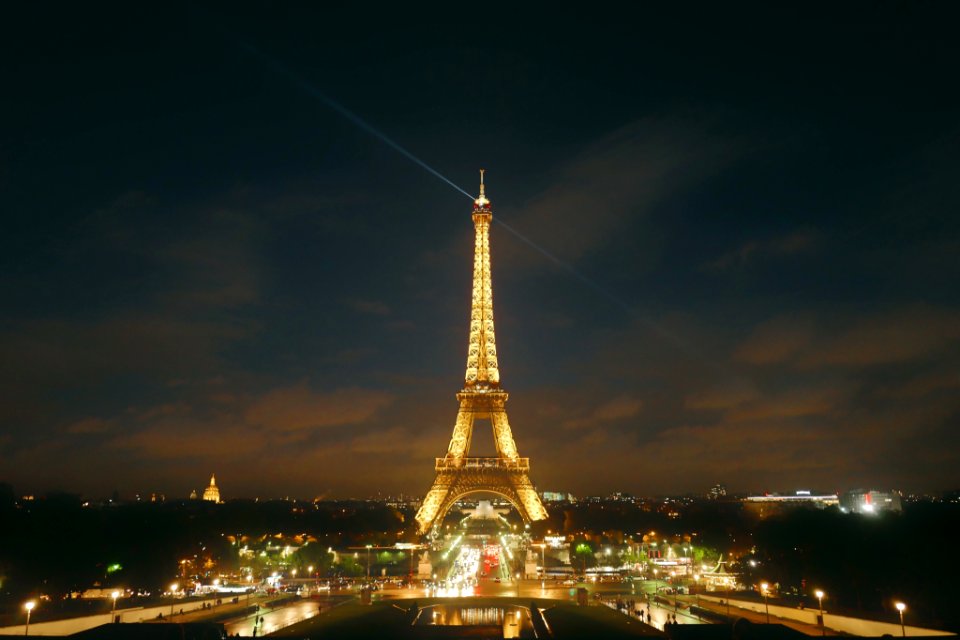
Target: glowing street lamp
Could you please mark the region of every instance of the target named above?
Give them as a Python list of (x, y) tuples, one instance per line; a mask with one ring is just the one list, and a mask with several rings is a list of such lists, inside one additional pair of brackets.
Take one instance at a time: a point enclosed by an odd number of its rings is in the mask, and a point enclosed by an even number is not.
[(768, 591), (769, 583), (763, 582), (760, 586), (764, 597), (766, 616), (766, 624), (770, 624), (769, 614), (768, 599)]
[(111, 593), (112, 601), (112, 607), (111, 616), (112, 620), (116, 621), (115, 613), (117, 600), (120, 594), (121, 593), (116, 590)]
[(174, 598), (179, 586), (177, 583), (172, 583), (170, 586), (171, 597), (170, 616), (172, 618), (174, 610)]
[(538, 545), (541, 549), (542, 556), (541, 563), (541, 590), (545, 590), (545, 551), (546, 543), (541, 543)]
[(815, 596), (817, 597), (819, 605), (820, 624), (822, 633), (821, 634), (823, 637), (825, 634), (825, 624), (822, 603), (823, 598), (825, 594), (823, 590), (817, 589), (815, 592)]
[(29, 634), (29, 628), (31, 613), (36, 605), (36, 601), (31, 600), (24, 603), (24, 608), (26, 611), (26, 617), (25, 636)]
[[(700, 575), (695, 573), (693, 577), (695, 584), (696, 601), (696, 605), (699, 609), (700, 604), (699, 599), (699, 583)], [(698, 618), (700, 617), (698, 612)]]
[(520, 595), (520, 581), (521, 575), (518, 571), (515, 576), (516, 577), (517, 585), (517, 596), (519, 599)]
[(367, 581), (369, 584), (370, 580), (370, 552), (372, 545), (368, 544), (366, 545), (367, 553)]
[(907, 608), (905, 603), (901, 602), (896, 602), (895, 606), (899, 613), (902, 633), (902, 637), (906, 637), (904, 621), (904, 612)]

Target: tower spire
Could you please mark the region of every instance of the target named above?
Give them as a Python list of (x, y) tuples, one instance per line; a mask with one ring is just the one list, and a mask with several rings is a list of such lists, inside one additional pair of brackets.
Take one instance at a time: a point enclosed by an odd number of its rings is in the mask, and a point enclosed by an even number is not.
[(475, 209), (489, 209), (490, 202), (485, 195), (485, 188), (484, 179), (485, 169), (480, 169), (480, 190), (478, 198), (475, 201)]
[(467, 387), (483, 386), (499, 387), (500, 381), (493, 316), (493, 303), (489, 245), (489, 230), (492, 217), (490, 202), (485, 195), (484, 176), (485, 170), (481, 169), (480, 196), (475, 200), (473, 216), (475, 231), (475, 247), (471, 315), (465, 383)]

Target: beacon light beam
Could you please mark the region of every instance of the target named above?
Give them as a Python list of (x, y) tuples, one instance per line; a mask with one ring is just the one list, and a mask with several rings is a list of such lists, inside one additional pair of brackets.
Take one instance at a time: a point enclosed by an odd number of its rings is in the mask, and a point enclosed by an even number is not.
[[(305, 92), (320, 101), (359, 128), (385, 144), (461, 193), (473, 202), (476, 198), (458, 185), (340, 103), (332, 99), (291, 69), (283, 65), (279, 61), (246, 42), (240, 41), (241, 46), (275, 71), (288, 79)], [(628, 313), (633, 313), (629, 305), (577, 270), (572, 266), (554, 255), (500, 219), (494, 220), (513, 235), (532, 248)]]
[(329, 97), (297, 73), (284, 66), (277, 60), (263, 53), (253, 46), (241, 41), (243, 48), (257, 57), (275, 71), (292, 81), (295, 85), (333, 110), (359, 128), (387, 145), (405, 157), (455, 189), (473, 201), (473, 196), (399, 144), (338, 102)]
[(624, 301), (582, 273), (574, 267), (554, 255), (503, 221), (495, 218), (493, 222), (497, 223), (521, 241), (546, 257), (557, 266), (566, 271), (584, 284), (623, 310), (629, 315), (638, 318), (641, 322), (661, 335), (673, 341), (679, 349), (688, 355), (698, 357), (703, 357), (680, 338), (664, 329), (644, 315), (639, 314)]
[[(240, 45), (274, 71), (285, 77), (310, 96), (315, 98), (362, 130), (385, 144), (409, 160), (458, 191), (474, 202), (476, 198), (458, 185), (340, 103), (332, 99), (300, 75), (250, 44), (241, 40)], [(637, 317), (646, 325), (661, 335), (671, 340), (686, 354), (695, 357), (704, 357), (679, 337), (670, 333), (645, 316), (639, 315), (624, 301), (591, 279), (579, 272), (576, 268), (557, 257), (498, 218), (496, 222), (513, 235), (631, 316)]]

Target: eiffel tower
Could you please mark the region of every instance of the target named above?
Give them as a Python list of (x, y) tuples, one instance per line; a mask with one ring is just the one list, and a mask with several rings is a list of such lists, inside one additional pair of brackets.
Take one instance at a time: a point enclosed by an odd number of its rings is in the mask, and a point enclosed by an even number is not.
[[(469, 343), (464, 387), (457, 395), (459, 410), (448, 450), (444, 457), (435, 459), (436, 477), (416, 516), (421, 534), (426, 533), (442, 519), (454, 503), (465, 495), (478, 492), (491, 492), (505, 497), (527, 522), (546, 519), (547, 513), (529, 476), (529, 458), (520, 458), (505, 410), (508, 394), (501, 388), (494, 330), (489, 241), (489, 230), (492, 217), (490, 202), (485, 196), (484, 177), (481, 169), (480, 195), (474, 202), (472, 217), (475, 229), (475, 249)], [(490, 419), (497, 452), (496, 457), (468, 457), (475, 418)]]

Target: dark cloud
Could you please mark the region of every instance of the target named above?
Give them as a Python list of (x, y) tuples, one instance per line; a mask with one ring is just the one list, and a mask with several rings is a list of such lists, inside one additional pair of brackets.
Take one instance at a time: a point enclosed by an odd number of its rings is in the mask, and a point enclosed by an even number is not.
[(313, 392), (304, 382), (292, 387), (271, 390), (255, 401), (246, 411), (245, 418), (250, 423), (281, 431), (285, 431), (350, 424), (364, 421), (393, 400), (393, 394), (381, 391), (352, 388), (339, 389), (328, 392)]
[(861, 318), (837, 330), (800, 359), (800, 366), (811, 367), (835, 365), (850, 366), (896, 363), (948, 352), (960, 342), (960, 311), (918, 306)]
[(797, 231), (787, 235), (763, 241), (756, 240), (747, 242), (735, 250), (724, 254), (708, 265), (710, 268), (720, 270), (734, 268), (745, 268), (750, 264), (772, 258), (791, 256), (814, 248), (816, 241), (816, 233), (812, 231)]

